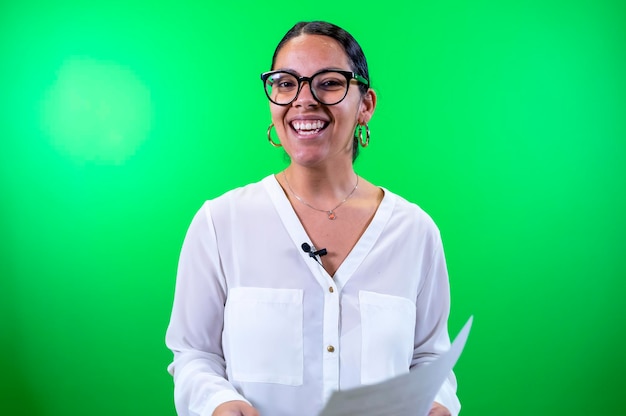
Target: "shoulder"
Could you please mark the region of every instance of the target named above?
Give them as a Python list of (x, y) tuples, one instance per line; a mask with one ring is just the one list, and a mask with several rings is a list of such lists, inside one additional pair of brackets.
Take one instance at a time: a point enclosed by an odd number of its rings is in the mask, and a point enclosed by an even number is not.
[(199, 214), (215, 221), (220, 221), (245, 216), (257, 217), (262, 213), (272, 206), (272, 199), (268, 190), (271, 185), (271, 181), (274, 180), (273, 176), (269, 176), (259, 181), (232, 189), (214, 198), (205, 201), (199, 209)]
[(392, 192), (385, 188), (382, 188), (385, 194), (384, 199), (393, 206), (388, 225), (391, 228), (406, 236), (410, 235), (415, 236), (421, 236), (430, 240), (438, 241), (441, 238), (439, 229), (432, 217), (423, 209), (417, 204), (408, 200), (401, 196)]
[(420, 222), (428, 225), (429, 226), (437, 228), (436, 224), (430, 215), (416, 203), (410, 201), (401, 196), (390, 191), (388, 189), (382, 188), (385, 194), (385, 198), (388, 198), (394, 202), (394, 215), (400, 219), (412, 222)]
[(260, 181), (248, 184), (240, 187), (234, 188), (218, 196), (208, 200), (203, 204), (203, 208), (213, 210), (222, 206), (236, 204), (238, 205), (251, 200), (257, 200), (267, 195), (265, 183), (272, 176), (268, 176)]

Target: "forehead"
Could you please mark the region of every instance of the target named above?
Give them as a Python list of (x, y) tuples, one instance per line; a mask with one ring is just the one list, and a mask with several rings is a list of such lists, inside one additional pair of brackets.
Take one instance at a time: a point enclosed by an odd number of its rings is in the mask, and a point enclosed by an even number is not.
[(303, 74), (307, 72), (314, 72), (320, 69), (327, 68), (343, 69), (350, 70), (351, 66), (348, 57), (340, 43), (331, 37), (318, 35), (308, 35), (304, 34), (291, 39), (281, 48), (276, 58), (275, 65), (275, 69), (290, 69), (295, 70)]

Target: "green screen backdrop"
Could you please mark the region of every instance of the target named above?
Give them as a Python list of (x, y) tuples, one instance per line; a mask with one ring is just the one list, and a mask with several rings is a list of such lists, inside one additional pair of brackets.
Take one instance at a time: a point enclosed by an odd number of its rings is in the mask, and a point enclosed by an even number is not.
[(442, 232), (449, 267), (452, 295), (450, 331), (454, 337), (470, 314), (475, 316), (473, 331), (456, 369), (464, 416), (624, 415), (626, 256), (626, 4), (619, 0), (425, 1), (347, 3), (324, 1), (306, 3), (181, 1), (25, 1), (0, 4), (0, 314), (2, 321), (0, 349), (0, 414), (18, 416), (174, 415), (172, 381), (165, 369), (171, 357), (163, 342), (173, 295), (177, 258), (187, 226), (202, 202), (227, 190), (257, 180), (286, 166), (283, 152), (269, 146), (265, 136), (270, 117), (258, 74), (268, 69), (274, 46), (297, 20), (327, 19), (346, 28), (361, 42), (369, 61), (373, 85), (380, 97), (371, 126), (372, 140), (355, 164), (359, 174), (419, 204), (434, 218)]

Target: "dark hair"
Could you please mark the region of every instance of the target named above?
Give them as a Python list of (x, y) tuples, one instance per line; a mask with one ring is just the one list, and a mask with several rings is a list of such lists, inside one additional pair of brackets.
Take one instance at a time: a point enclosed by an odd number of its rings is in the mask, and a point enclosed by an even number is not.
[[(304, 34), (327, 36), (337, 41), (343, 48), (348, 58), (352, 71), (362, 76), (371, 82), (368, 69), (367, 61), (361, 47), (351, 34), (345, 30), (331, 23), (323, 21), (312, 21), (310, 22), (300, 22), (294, 25), (284, 36), (277, 46), (273, 55), (271, 69), (273, 70), (278, 53), (289, 40)], [(353, 162), (357, 158), (359, 151), (359, 146), (358, 139), (355, 138), (353, 144)], [(368, 91), (369, 87), (363, 84), (359, 83), (359, 89), (362, 95)]]

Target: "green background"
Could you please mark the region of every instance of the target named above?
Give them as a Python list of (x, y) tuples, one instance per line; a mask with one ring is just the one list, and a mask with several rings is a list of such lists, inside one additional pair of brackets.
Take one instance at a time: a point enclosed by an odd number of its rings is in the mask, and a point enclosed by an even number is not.
[(258, 75), (269, 68), (274, 47), (287, 29), (298, 20), (326, 19), (345, 27), (361, 42), (369, 61), (373, 86), (379, 93), (378, 109), (370, 125), (373, 138), (356, 163), (358, 173), (422, 206), (440, 226), (446, 247), (452, 291), (451, 333), (454, 337), (470, 314), (475, 316), (473, 331), (456, 369), (464, 415), (626, 415), (623, 405), (626, 315), (623, 310), (625, 290), (626, 172), (626, 3), (617, 0), (553, 1), (335, 2), (69, 1), (23, 1), (0, 5), (0, 317), (0, 413), (4, 415), (174, 415), (171, 378), (165, 371), (171, 357), (163, 342), (172, 300), (178, 252), (191, 217), (203, 201), (284, 168), (283, 152), (270, 147), (264, 134), (271, 119)]

